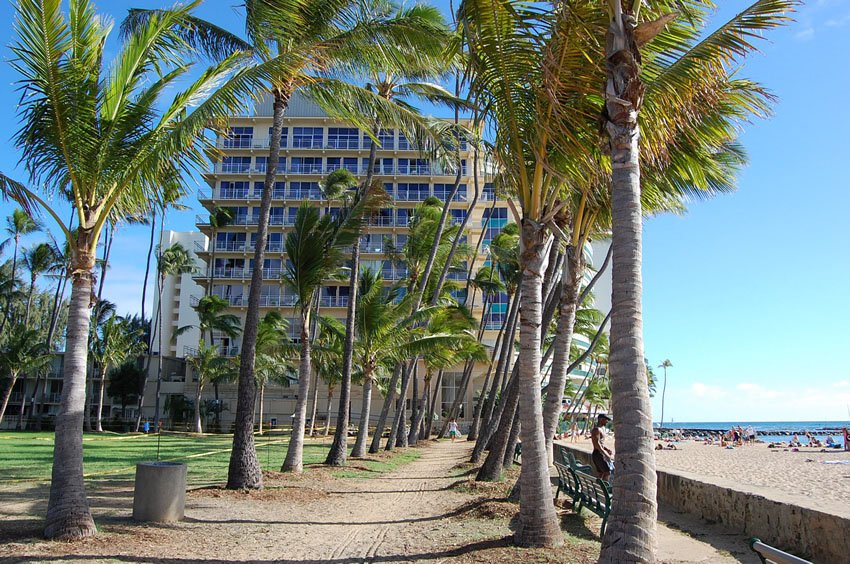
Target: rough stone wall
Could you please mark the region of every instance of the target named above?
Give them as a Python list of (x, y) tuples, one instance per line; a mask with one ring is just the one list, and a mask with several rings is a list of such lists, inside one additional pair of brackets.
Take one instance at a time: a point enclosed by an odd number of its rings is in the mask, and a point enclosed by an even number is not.
[[(763, 495), (739, 490), (724, 484), (712, 483), (706, 478), (698, 479), (671, 471), (658, 470), (658, 501), (666, 506), (696, 515), (708, 521), (722, 523), (731, 528), (759, 538), (765, 543), (802, 557), (825, 563), (847, 562), (850, 558), (850, 519), (838, 515), (769, 498)], [(590, 452), (558, 443), (557, 448), (565, 448), (573, 452), (578, 461), (590, 463)]]

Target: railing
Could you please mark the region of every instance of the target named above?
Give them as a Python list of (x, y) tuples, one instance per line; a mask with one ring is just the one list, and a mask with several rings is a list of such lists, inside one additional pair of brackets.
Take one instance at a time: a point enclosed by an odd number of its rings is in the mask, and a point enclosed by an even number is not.
[[(233, 218), (228, 224), (228, 226), (254, 226), (259, 224), (259, 216), (254, 216), (240, 215)], [(274, 215), (269, 218), (269, 224), (272, 225), (293, 226), (295, 223), (295, 217), (276, 216)], [(196, 224), (199, 226), (204, 226), (209, 225), (209, 221), (199, 214), (200, 215), (196, 215)]]
[(366, 242), (361, 243), (361, 253), (383, 253), (389, 250), (389, 245), (382, 241), (380, 242), (372, 242), (367, 244)]
[(349, 296), (322, 296), (319, 301), (319, 305), (322, 307), (347, 307), (349, 302)]
[[(247, 279), (252, 277), (253, 272), (253, 268), (226, 268), (221, 267), (213, 269), (213, 278), (234, 279)], [(263, 279), (279, 279), (282, 272), (282, 268), (263, 268)], [(206, 273), (199, 276), (204, 278), (209, 277), (209, 268)]]
[(265, 173), (266, 169), (266, 164), (253, 164), (231, 163), (216, 163), (212, 172), (226, 174), (252, 174)]
[(46, 394), (44, 397), (44, 403), (60, 403), (61, 401), (61, 393), (52, 393), (50, 394)]
[[(217, 355), (224, 357), (236, 357), (239, 353), (239, 346), (212, 345), (217, 351)], [(185, 345), (183, 349), (184, 356), (198, 356), (199, 350)]]
[[(456, 170), (447, 169), (443, 170), (440, 166), (422, 165), (409, 165), (386, 168), (388, 167), (379, 166), (375, 168), (374, 174), (380, 176), (456, 176)], [(368, 174), (368, 167), (358, 166), (353, 168), (343, 165), (324, 166), (317, 164), (315, 165), (300, 165), (278, 170), (277, 174), (308, 175), (321, 175), (328, 174), (342, 168), (349, 170), (353, 175), (362, 176)], [(242, 175), (249, 175), (264, 174), (266, 170), (266, 164), (257, 164), (249, 165), (216, 163), (211, 172), (223, 174)], [(463, 167), (461, 171), (463, 176), (467, 176), (467, 168)]]
[(408, 270), (405, 268), (382, 268), (381, 272), (383, 280), (402, 280), (408, 276)]
[(391, 227), (395, 226), (402, 227), (406, 227), (409, 223), (409, 219), (401, 220), (397, 220), (396, 218), (388, 217), (370, 217), (368, 221), (368, 226), (379, 227)]

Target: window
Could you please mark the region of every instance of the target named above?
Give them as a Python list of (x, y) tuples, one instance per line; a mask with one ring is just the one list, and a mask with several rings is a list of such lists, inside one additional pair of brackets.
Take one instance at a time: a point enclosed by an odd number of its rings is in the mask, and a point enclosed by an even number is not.
[[(434, 183), (434, 196), (445, 202), (449, 197), (451, 193), (454, 188), (454, 184)], [(461, 189), (458, 187), (458, 191)]]
[(224, 199), (246, 199), (250, 196), (248, 195), (250, 184), (249, 182), (238, 182), (222, 181), (220, 185), (219, 198)]
[[(393, 150), (395, 147), (395, 131), (392, 129), (381, 129), (378, 134), (379, 148), (385, 150)], [(365, 132), (363, 135), (363, 142), (362, 147), (365, 149), (370, 149), (372, 142), (371, 138)]]
[(396, 225), (402, 227), (408, 226), (412, 215), (413, 210), (405, 208), (398, 208), (397, 211), (397, 218)]
[(323, 198), (317, 182), (290, 182), (286, 195), (287, 199), (312, 200), (318, 200)]
[(290, 161), (291, 161), (289, 172), (297, 174), (321, 174), (322, 170), (322, 157), (291, 157)]
[(458, 281), (465, 281), (467, 277), (468, 269), (468, 264), (466, 261), (462, 261), (456, 266), (450, 267), (448, 274), (448, 279)]
[[(460, 392), (460, 387), (463, 377), (463, 372), (444, 372), (441, 388), (442, 392), (441, 413), (442, 418), (447, 416), (455, 400)], [(464, 404), (461, 402), (458, 414), (459, 418), (464, 418)]]
[(380, 166), (380, 171), (382, 174), (389, 175), (393, 174), (393, 158), (384, 158), (379, 160)]
[(458, 189), (454, 196), (453, 201), (467, 201), (467, 184), (459, 184)]
[[(288, 127), (283, 127), (281, 133), (281, 137), (280, 148), (287, 148), (288, 132)], [(272, 131), (271, 126), (268, 130), (268, 138), (271, 139)]]
[(319, 127), (295, 127), (293, 130), (293, 148), (322, 148), (323, 144), (323, 128)]
[[(256, 157), (255, 162), (255, 170), (259, 172), (266, 172), (267, 168), (268, 157)], [(278, 168), (282, 165), (279, 163)], [(285, 166), (285, 162), (284, 160), (283, 166)]]
[(461, 225), (466, 216), (466, 209), (451, 209), (450, 212), (449, 225)]
[(270, 210), (270, 214), (269, 225), (283, 225), (284, 219), (284, 208), (280, 207), (272, 207)]
[(399, 132), (398, 139), (398, 150), (410, 150), (414, 148), (403, 133)]
[(485, 183), (482, 190), (481, 199), (483, 201), (491, 201), (495, 199), (495, 191), (493, 183)]
[(507, 223), (507, 208), (497, 208), (484, 209), (483, 218), (484, 224), (486, 228), (483, 241), (484, 246), (489, 245), (492, 240), (504, 227)]
[(507, 315), (508, 297), (507, 293), (503, 292), (498, 292), (489, 298), (489, 311), (485, 323), (485, 329), (500, 329), (505, 321)]
[(240, 251), (245, 249), (246, 235), (245, 233), (218, 233), (216, 236), (216, 250), (227, 251)]
[(338, 169), (343, 168), (349, 171), (353, 174), (358, 174), (358, 159), (355, 157), (328, 157), (327, 173)]
[(226, 148), (251, 148), (253, 143), (253, 127), (231, 127), (224, 141), (223, 146)]
[(221, 172), (226, 173), (241, 173), (248, 172), (251, 167), (251, 157), (223, 157), (221, 165)]
[(358, 149), (360, 136), (359, 131), (355, 128), (348, 128), (330, 127), (328, 130), (328, 147), (338, 149)]
[(288, 207), (286, 210), (285, 220), (284, 225), (291, 226), (295, 224), (295, 219), (297, 214), (298, 208), (296, 207)]
[(228, 207), (224, 208), (230, 213), (231, 218), (231, 224), (240, 225), (246, 225), (248, 214), (248, 206), (241, 206), (239, 207)]

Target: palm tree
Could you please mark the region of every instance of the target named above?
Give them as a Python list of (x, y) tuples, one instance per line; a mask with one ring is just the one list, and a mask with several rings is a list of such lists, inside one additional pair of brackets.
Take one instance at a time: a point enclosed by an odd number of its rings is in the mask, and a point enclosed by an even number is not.
[[(72, 203), (79, 227), (73, 232), (41, 195), (6, 176), (0, 174), (0, 191), (14, 198), (26, 211), (37, 207), (51, 216), (70, 243), (72, 284), (61, 406), (56, 418), (56, 443), (45, 534), (48, 538), (76, 539), (96, 534), (83, 485), (82, 424), (93, 269), (96, 250), (106, 221), (144, 214), (156, 200), (164, 180), (177, 177), (188, 168), (205, 166), (206, 157), (198, 145), (211, 143), (202, 133), (219, 118), (234, 113), (244, 102), (235, 94), (262, 84), (258, 71), (240, 69), (239, 54), (211, 67), (175, 95), (172, 91), (192, 64), (184, 55), (190, 48), (174, 30), (176, 22), (198, 4), (197, 0), (169, 14), (158, 15), (111, 48), (119, 52), (111, 66), (104, 66), (110, 23), (97, 15), (90, 0), (72, 0), (67, 17), (59, 0), (22, 0), (17, 2), (12, 67), (21, 75), (17, 86), (28, 93), (17, 108), (22, 122), (14, 140), (22, 152), (22, 160), (34, 185), (52, 187), (42, 192), (61, 196)], [(171, 103), (161, 104), (164, 94), (173, 96)], [(239, 74), (222, 86), (224, 79)]]
[[(603, 118), (612, 165), (611, 182), (611, 212), (613, 265), (610, 372), (613, 410), (618, 418), (616, 443), (618, 474), (613, 493), (616, 499), (603, 542), (600, 562), (618, 562), (626, 558), (655, 559), (654, 535), (657, 509), (651, 409), (646, 379), (642, 339), (641, 214), (640, 116), (645, 94), (641, 65), (643, 48), (677, 15), (670, 11), (678, 8), (680, 2), (658, 2), (644, 11), (644, 23), (639, 24), (641, 3), (636, 0), (625, 2), (607, 0), (609, 22), (605, 44), (606, 75)], [(706, 37), (691, 33), (679, 58), (661, 67), (668, 83), (667, 97), (659, 99), (669, 108), (681, 108), (694, 93), (713, 84), (715, 76), (723, 76), (754, 48), (752, 41), (762, 31), (788, 22), (787, 12), (797, 4), (792, 0), (760, 0)]]
[(104, 393), (106, 386), (106, 379), (111, 367), (119, 366), (128, 360), (132, 359), (145, 352), (147, 346), (141, 339), (141, 331), (132, 328), (128, 319), (117, 316), (113, 313), (108, 319), (96, 328), (92, 351), (92, 359), (100, 374), (100, 382), (98, 393), (95, 430), (102, 433), (102, 416)]
[(288, 322), (277, 312), (272, 311), (265, 314), (258, 327), (257, 355), (255, 372), (259, 391), (259, 435), (263, 433), (264, 390), (269, 381), (288, 382), (292, 379), (291, 367), (286, 361), (290, 351), (287, 346), (288, 336)]
[(24, 321), (25, 326), (29, 323), (32, 300), (36, 285), (36, 282), (39, 276), (51, 269), (55, 262), (55, 258), (52, 246), (46, 243), (39, 243), (24, 251), (22, 260), (26, 268), (30, 274), (30, 286), (28, 292)]
[[(160, 407), (163, 361), (163, 335), (162, 312), (162, 301), (165, 281), (168, 276), (180, 276), (193, 273), (198, 269), (189, 251), (178, 242), (164, 250), (159, 247), (157, 266), (158, 277), (157, 282), (157, 288), (158, 296), (156, 318), (151, 335), (151, 340), (155, 333), (158, 337), (158, 348), (157, 371), (154, 422), (154, 428), (157, 433), (160, 428)], [(140, 383), (138, 402), (138, 415), (137, 426), (141, 419), (141, 414), (148, 374), (146, 369), (145, 374), (145, 380)], [(165, 205), (163, 208), (163, 218), (162, 225), (164, 226)], [(159, 238), (162, 239), (162, 231)]]
[(203, 433), (201, 417), (201, 407), (203, 390), (206, 384), (221, 377), (230, 369), (230, 358), (220, 356), (218, 346), (209, 346), (201, 341), (197, 354), (187, 357), (187, 361), (192, 368), (197, 379), (197, 383), (194, 401), (194, 433)]
[(22, 325), (14, 327), (5, 343), (0, 356), (0, 369), (9, 381), (0, 400), (0, 422), (1, 424), (14, 386), (21, 373), (39, 369), (47, 365), (51, 360), (46, 347), (42, 341), (37, 331), (29, 329)]
[(211, 335), (213, 331), (218, 332), (230, 338), (236, 337), (240, 332), (240, 321), (236, 315), (225, 313), (230, 306), (228, 301), (216, 295), (202, 297), (193, 308), (196, 312), (198, 317), (198, 326), (189, 325), (178, 328), (174, 333), (174, 338), (193, 328), (197, 328), (199, 332), (199, 346), (194, 367), (198, 368), (198, 382), (196, 388), (196, 399), (194, 407), (194, 432), (203, 433), (201, 419), (200, 404), (204, 386), (213, 379), (213, 373), (217, 373), (223, 363), (213, 361), (211, 357), (216, 355), (224, 357), (227, 352), (216, 346), (211, 337), (208, 345), (207, 340), (207, 334)]
[(353, 206), (344, 210), (339, 216), (320, 215), (319, 210), (306, 202), (298, 209), (293, 230), (288, 233), (284, 244), (288, 258), (283, 277), (284, 283), (292, 289), (297, 298), (296, 306), (300, 315), (300, 347), (299, 384), (292, 433), (282, 471), (302, 472), (303, 466), (302, 460), (307, 401), (312, 373), (310, 328), (313, 311), (323, 282), (339, 269), (343, 262), (342, 248), (352, 244), (359, 235), (363, 215), (366, 209), (365, 202), (358, 198)]
[[(3, 243), (4, 247), (10, 240), (14, 243), (11, 273), (12, 280), (17, 276), (17, 266), (18, 250), (21, 237), (31, 233), (40, 229), (41, 225), (32, 216), (22, 209), (15, 209), (10, 216), (6, 217), (6, 232), (10, 237)], [(0, 334), (2, 334), (8, 319), (11, 302), (7, 301), (2, 322), (0, 322)]]
[[(418, 4), (403, 9), (384, 1), (321, 0), (310, 2), (270, 2), (266, 0), (246, 0), (246, 40), (201, 20), (184, 15), (175, 29), (186, 40), (205, 49), (212, 56), (218, 58), (237, 50), (250, 51), (258, 68), (268, 70), (269, 82), (263, 90), (273, 99), (273, 122), (258, 223), (254, 264), (263, 265), (273, 189), (277, 172), (284, 113), (293, 94), (300, 92), (312, 98), (332, 116), (347, 120), (369, 132), (375, 119), (388, 126), (402, 127), (409, 139), (425, 138), (426, 123), (409, 108), (387, 103), (373, 92), (353, 86), (334, 76), (334, 69), (348, 71), (384, 61), (407, 61), (418, 53), (436, 49), (434, 39), (445, 34), (441, 25), (434, 25), (440, 14), (434, 8)], [(242, 346), (235, 432), (227, 487), (237, 489), (262, 487), (262, 478), (253, 443), (253, 417), (257, 391), (253, 371), (262, 279), (258, 268), (251, 280)], [(163, 11), (155, 10), (131, 10), (123, 28), (133, 30)]]
[[(669, 359), (665, 359), (659, 366), (659, 368), (663, 368), (664, 372), (664, 381), (662, 390), (661, 415), (660, 428), (663, 429), (664, 417), (664, 408), (666, 391), (667, 379), (667, 369), (673, 366), (671, 361)], [(649, 385), (649, 379), (648, 381), (648, 387)]]

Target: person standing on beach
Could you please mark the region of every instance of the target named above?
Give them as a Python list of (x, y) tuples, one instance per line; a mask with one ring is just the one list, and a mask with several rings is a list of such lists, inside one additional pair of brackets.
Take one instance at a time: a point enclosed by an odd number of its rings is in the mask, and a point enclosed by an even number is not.
[(608, 481), (613, 467), (613, 453), (609, 448), (605, 446), (606, 430), (606, 425), (611, 420), (606, 414), (598, 414), (596, 426), (591, 430), (591, 438), (593, 445), (592, 461), (599, 477), (604, 481)]

